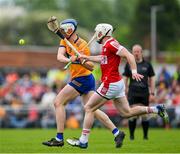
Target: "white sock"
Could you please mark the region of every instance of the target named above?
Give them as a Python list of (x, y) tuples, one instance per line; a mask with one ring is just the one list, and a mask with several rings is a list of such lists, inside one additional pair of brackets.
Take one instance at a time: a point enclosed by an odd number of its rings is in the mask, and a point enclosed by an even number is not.
[(152, 107), (147, 107), (146, 110), (147, 113), (158, 113), (158, 110), (156, 106)]
[(80, 142), (83, 143), (87, 143), (88, 141), (89, 136), (90, 132), (90, 129), (83, 129), (80, 139)]

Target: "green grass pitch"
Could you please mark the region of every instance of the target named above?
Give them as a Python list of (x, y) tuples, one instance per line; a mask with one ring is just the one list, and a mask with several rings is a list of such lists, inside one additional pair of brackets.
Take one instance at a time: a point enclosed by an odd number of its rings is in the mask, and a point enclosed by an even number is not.
[[(129, 133), (127, 128), (123, 128), (126, 134), (126, 137), (124, 141), (123, 147), (119, 149), (116, 149), (114, 143), (113, 139), (114, 139), (113, 135), (106, 129), (92, 129), (88, 149), (81, 149), (77, 147), (71, 147), (66, 143), (64, 147), (48, 147), (41, 145), (42, 141), (48, 140), (52, 137), (54, 137), (56, 133), (56, 129), (0, 129), (0, 153), (180, 153), (180, 130), (176, 129), (171, 129), (167, 130), (163, 129), (150, 129), (149, 134), (149, 140), (145, 142), (142, 138), (142, 129), (137, 129), (135, 135), (135, 140), (130, 142), (129, 137)], [(72, 137), (79, 137), (81, 131), (80, 129), (76, 130), (71, 130), (67, 129), (69, 130), (65, 130), (65, 139)]]

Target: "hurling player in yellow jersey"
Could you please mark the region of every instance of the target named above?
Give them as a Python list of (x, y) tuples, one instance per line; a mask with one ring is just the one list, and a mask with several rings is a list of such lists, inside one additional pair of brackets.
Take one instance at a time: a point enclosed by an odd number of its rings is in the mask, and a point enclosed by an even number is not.
[[(85, 105), (94, 92), (95, 88), (95, 80), (90, 70), (92, 70), (93, 65), (87, 62), (81, 65), (81, 61), (78, 61), (72, 49), (68, 46), (64, 40), (60, 40), (60, 45), (58, 50), (57, 59), (62, 63), (66, 64), (70, 62), (71, 61), (73, 62), (70, 67), (70, 71), (72, 79), (70, 83), (69, 83), (59, 92), (54, 101), (55, 110), (56, 116), (57, 130), (57, 134), (55, 137), (48, 141), (43, 142), (44, 145), (49, 146), (63, 146), (64, 144), (63, 136), (65, 120), (66, 119), (65, 106), (68, 102), (74, 99), (80, 95), (82, 98), (82, 100)], [(87, 42), (80, 38), (76, 32), (77, 26), (77, 21), (73, 19), (66, 19), (60, 23), (60, 30), (68, 41), (82, 54), (90, 56), (90, 51), (88, 47), (84, 48), (85, 45), (86, 47)], [(122, 135), (124, 135), (125, 134), (117, 129), (117, 128), (108, 117), (106, 114), (98, 109), (98, 110), (95, 111), (95, 115), (97, 119), (103, 123), (107, 128), (111, 130), (115, 138), (115, 142), (117, 148), (120, 143), (121, 143)]]

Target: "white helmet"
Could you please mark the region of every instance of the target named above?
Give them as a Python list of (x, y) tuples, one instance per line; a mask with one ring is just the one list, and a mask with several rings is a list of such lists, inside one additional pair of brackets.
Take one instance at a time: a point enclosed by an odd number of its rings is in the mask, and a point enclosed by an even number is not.
[(106, 36), (112, 36), (113, 30), (113, 29), (112, 25), (105, 23), (100, 23), (102, 24), (98, 24), (95, 29), (96, 38), (99, 43), (101, 43), (102, 39)]

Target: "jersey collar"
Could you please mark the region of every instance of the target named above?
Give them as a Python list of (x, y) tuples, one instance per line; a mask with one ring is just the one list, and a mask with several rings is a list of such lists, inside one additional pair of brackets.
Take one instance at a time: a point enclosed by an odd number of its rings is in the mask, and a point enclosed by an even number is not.
[(106, 43), (114, 39), (112, 36), (110, 39), (109, 37), (108, 41), (107, 39), (103, 45), (104, 47), (106, 44)]

